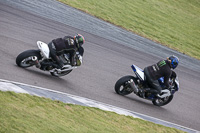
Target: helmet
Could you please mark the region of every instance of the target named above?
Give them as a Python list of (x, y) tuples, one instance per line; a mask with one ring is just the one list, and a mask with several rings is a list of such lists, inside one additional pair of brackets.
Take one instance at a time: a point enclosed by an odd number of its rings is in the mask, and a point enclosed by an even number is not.
[(167, 59), (171, 60), (171, 66), (174, 70), (178, 65), (179, 61), (179, 58), (173, 55), (174, 56), (171, 56)]
[(78, 35), (74, 36), (74, 39), (78, 47), (82, 46), (85, 41), (84, 37), (80, 34), (76, 34)]

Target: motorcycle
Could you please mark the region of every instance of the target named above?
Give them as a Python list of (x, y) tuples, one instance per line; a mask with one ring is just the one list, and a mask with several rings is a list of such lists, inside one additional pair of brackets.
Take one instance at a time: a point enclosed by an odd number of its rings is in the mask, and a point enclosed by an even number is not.
[[(54, 62), (50, 56), (50, 52), (49, 48), (47, 44), (41, 41), (37, 41), (37, 45), (39, 49), (35, 50), (27, 50), (19, 54), (16, 59), (16, 63), (19, 67), (26, 68), (30, 67), (35, 66), (38, 68), (41, 68), (41, 64), (43, 64), (43, 67), (47, 68), (45, 70), (50, 72), (51, 75), (54, 76), (58, 77), (67, 75), (68, 74), (74, 69), (78, 67), (74, 66), (72, 66), (70, 62), (70, 54), (62, 54), (58, 56), (63, 63), (64, 65), (62, 69), (59, 69), (55, 67)], [(53, 65), (48, 65), (51, 64)], [(46, 63), (46, 67), (45, 65)]]
[(170, 90), (166, 89), (164, 89), (164, 76), (159, 79), (158, 80), (160, 85), (163, 89), (164, 90), (161, 90), (162, 97), (157, 96), (155, 92), (154, 94), (153, 91), (148, 91), (144, 92), (140, 91), (146, 89), (144, 88), (151, 90), (149, 89), (153, 90), (148, 84), (143, 70), (135, 65), (134, 64), (131, 66), (136, 76), (129, 75), (121, 78), (116, 82), (115, 87), (115, 92), (120, 95), (124, 96), (132, 93), (132, 92), (138, 96), (145, 99), (152, 101), (153, 104), (157, 106), (163, 106), (171, 102), (173, 98), (175, 92), (179, 90), (179, 83), (178, 76), (175, 77), (175, 79), (170, 78), (169, 81), (170, 86), (171, 84)]

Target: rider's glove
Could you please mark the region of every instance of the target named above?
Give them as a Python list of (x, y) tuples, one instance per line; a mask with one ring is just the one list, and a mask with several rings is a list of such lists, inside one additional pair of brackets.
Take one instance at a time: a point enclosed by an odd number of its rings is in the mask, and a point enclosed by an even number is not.
[(82, 56), (81, 55), (77, 55), (76, 64), (78, 66), (80, 66), (82, 63)]

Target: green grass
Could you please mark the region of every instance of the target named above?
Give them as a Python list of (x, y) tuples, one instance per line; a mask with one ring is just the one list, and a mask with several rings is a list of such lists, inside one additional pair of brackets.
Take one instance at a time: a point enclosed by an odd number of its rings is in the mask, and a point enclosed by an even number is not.
[(103, 133), (147, 133), (181, 133), (182, 131), (172, 128), (167, 127), (150, 122), (128, 116), (121, 115), (111, 112), (105, 111), (95, 108), (76, 105), (68, 104), (59, 101), (55, 101), (45, 98), (30, 95), (26, 94), (19, 94), (12, 92), (4, 92), (0, 91), (0, 132), (3, 133), (65, 133), (96, 133), (94, 132)]
[(200, 59), (200, 0), (58, 0), (78, 9), (121, 27), (147, 38), (181, 52), (195, 58)]

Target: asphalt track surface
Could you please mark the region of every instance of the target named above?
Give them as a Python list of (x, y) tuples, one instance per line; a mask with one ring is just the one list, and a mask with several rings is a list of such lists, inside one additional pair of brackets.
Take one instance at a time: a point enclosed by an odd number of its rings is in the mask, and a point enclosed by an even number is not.
[[(200, 78), (200, 61), (191, 58), (187, 56), (167, 48), (141, 37), (90, 16), (58, 2), (53, 0), (51, 1), (18, 1), (0, 0), (0, 47), (0, 78), (55, 90), (91, 99), (133, 111), (154, 117), (190, 128), (197, 130), (200, 130), (200, 112), (199, 84)], [(114, 91), (114, 84), (120, 77), (133, 74), (130, 65), (135, 64), (143, 69), (146, 66), (155, 63), (159, 60), (173, 54), (179, 56), (181, 62), (176, 71), (179, 77), (180, 83), (180, 88), (179, 92), (175, 94), (173, 101), (164, 107), (156, 107), (149, 101), (140, 98), (132, 94), (125, 97), (117, 95)], [(74, 70), (67, 76), (59, 78), (53, 77), (47, 72), (41, 71), (35, 68), (22, 69), (16, 66), (15, 61), (17, 55), (24, 50), (33, 49), (37, 49), (36, 42), (38, 39), (47, 43), (57, 37), (62, 37), (66, 35), (74, 35), (77, 33), (84, 35), (86, 42), (84, 45), (85, 50), (83, 64), (80, 68)], [(118, 39), (116, 35), (120, 35)]]

